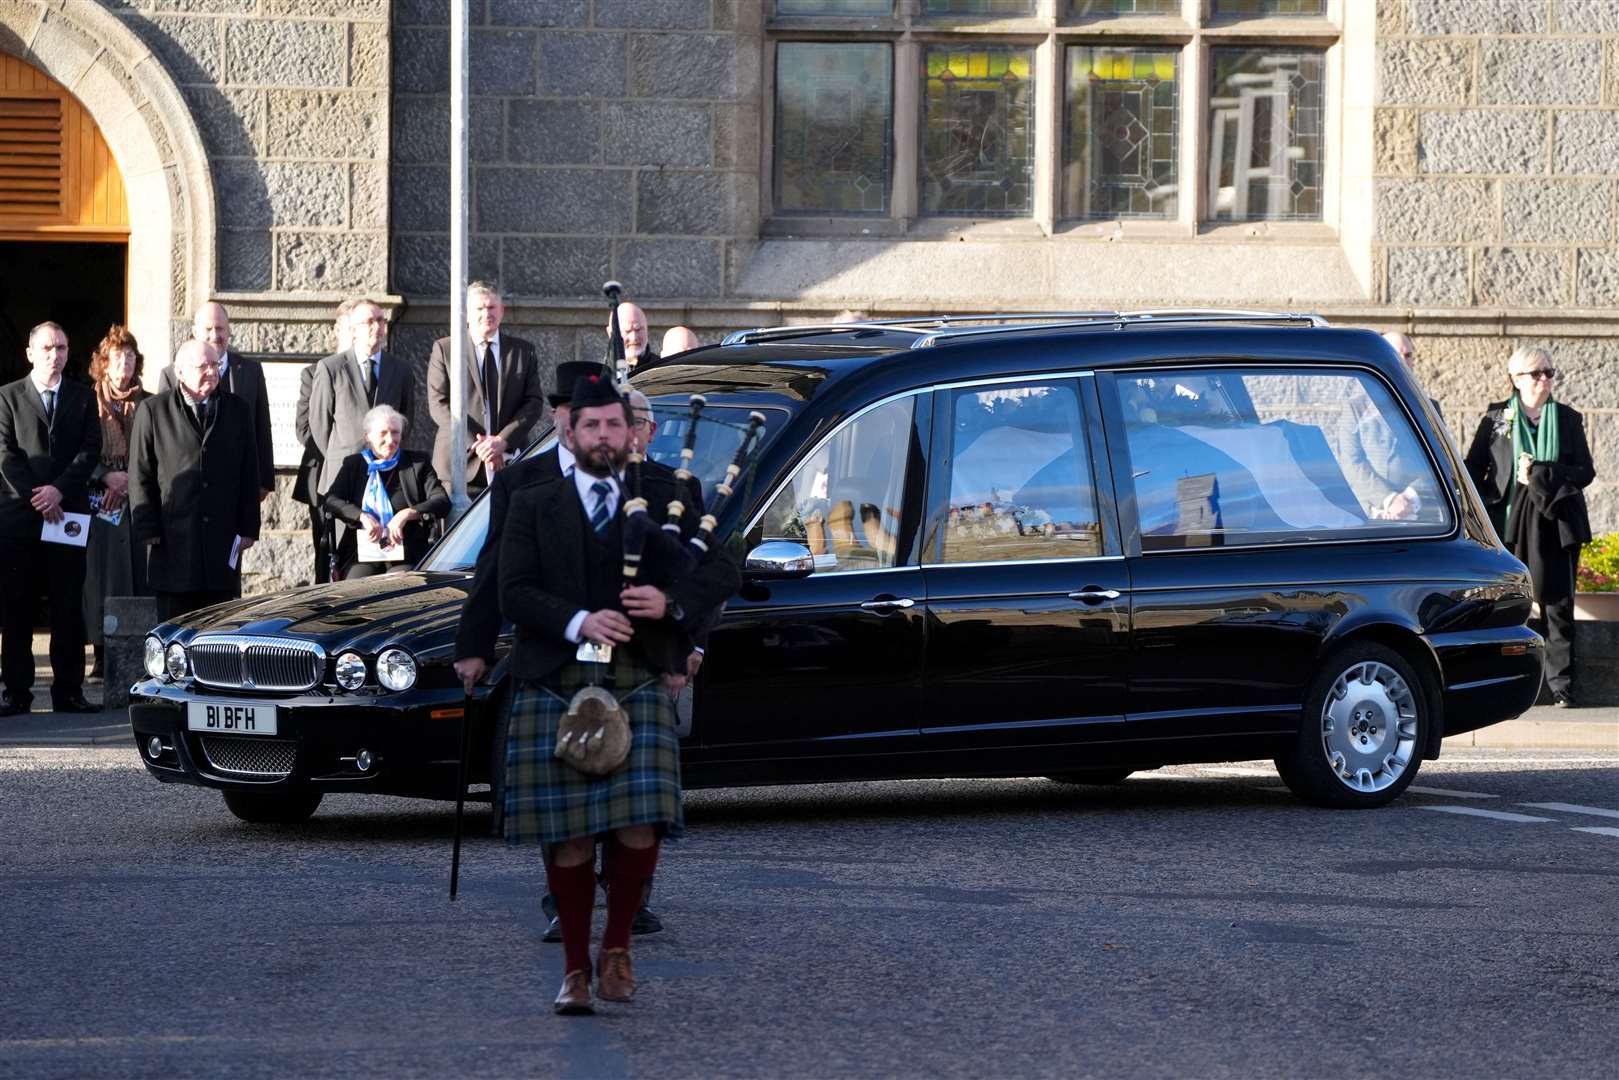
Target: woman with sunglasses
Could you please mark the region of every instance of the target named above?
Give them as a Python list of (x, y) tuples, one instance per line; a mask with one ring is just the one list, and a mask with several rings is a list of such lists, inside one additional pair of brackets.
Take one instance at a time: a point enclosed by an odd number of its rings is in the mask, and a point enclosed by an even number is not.
[(1577, 564), (1581, 546), (1592, 537), (1583, 490), (1596, 475), (1581, 414), (1552, 398), (1556, 373), (1547, 349), (1521, 346), (1509, 358), (1508, 371), (1514, 391), (1510, 399), (1492, 404), (1479, 424), (1465, 462), (1501, 540), (1531, 571), (1535, 597), (1545, 617), (1547, 643), (1546, 680), (1558, 707), (1575, 704), (1572, 682), (1573, 604)]

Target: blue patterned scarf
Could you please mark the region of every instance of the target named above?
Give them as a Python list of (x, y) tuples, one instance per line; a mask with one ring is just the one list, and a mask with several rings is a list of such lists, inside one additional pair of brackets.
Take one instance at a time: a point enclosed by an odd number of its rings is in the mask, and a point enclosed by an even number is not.
[(379, 460), (368, 446), (360, 450), (368, 469), (368, 478), (361, 506), (362, 510), (372, 515), (386, 529), (394, 514), (391, 500), (385, 489), (382, 474), (393, 469), (398, 464), (400, 451), (397, 447), (389, 459)]

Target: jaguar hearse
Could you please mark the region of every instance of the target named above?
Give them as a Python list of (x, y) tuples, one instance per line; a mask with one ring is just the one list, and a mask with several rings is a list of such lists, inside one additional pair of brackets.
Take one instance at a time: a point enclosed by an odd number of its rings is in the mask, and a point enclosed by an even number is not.
[[(1528, 574), (1497, 542), (1442, 419), (1378, 335), (1295, 314), (1146, 312), (1059, 317), (946, 318), (752, 330), (634, 376), (660, 420), (650, 455), (671, 463), (683, 444), (693, 392), (707, 398), (695, 458), (706, 489), (723, 473), (754, 410), (767, 417), (762, 445), (719, 524), (745, 562), (744, 584), (713, 633), (701, 672), (680, 708), (685, 781), (694, 787), (882, 778), (1045, 776), (1101, 783), (1171, 763), (1272, 758), (1294, 792), (1322, 806), (1373, 807), (1397, 797), (1447, 736), (1519, 715), (1538, 694), (1544, 644), (1531, 630)], [(146, 643), (147, 678), (134, 687), (129, 717), (139, 752), (154, 778), (218, 788), (235, 814), (256, 821), (301, 821), (328, 791), (454, 798), (462, 718), (471, 725), (470, 782), (499, 784), (496, 722), (507, 687), (504, 657), (470, 703), (451, 672), (453, 637), (487, 518), (478, 502), (413, 571), (226, 603), (155, 628)]]

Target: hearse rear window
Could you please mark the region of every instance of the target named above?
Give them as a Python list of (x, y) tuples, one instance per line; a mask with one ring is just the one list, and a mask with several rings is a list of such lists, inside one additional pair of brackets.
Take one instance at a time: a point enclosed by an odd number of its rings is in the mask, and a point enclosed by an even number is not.
[(949, 499), (938, 562), (1022, 561), (1090, 557), (1102, 554), (1100, 529), (1081, 412), (1073, 383), (1021, 384), (955, 390), (951, 396)]
[(1124, 421), (1144, 551), (1401, 535), (1443, 534), (1451, 529), (1451, 513), (1421, 439), (1387, 387), (1370, 373), (1349, 371), (1191, 370), (1118, 377), (1114, 383)]

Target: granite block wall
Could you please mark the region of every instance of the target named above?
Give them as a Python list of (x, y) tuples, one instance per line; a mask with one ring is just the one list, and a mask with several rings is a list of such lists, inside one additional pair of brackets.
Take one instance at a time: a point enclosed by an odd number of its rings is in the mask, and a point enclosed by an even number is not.
[[(1454, 332), (1418, 333), (1419, 370), (1465, 443), (1487, 403), (1510, 393), (1504, 373), (1511, 350), (1524, 343), (1548, 346), (1561, 374), (1557, 395), (1586, 414), (1599, 476), (1588, 495), (1597, 529), (1619, 529), (1619, 295), (1619, 6), (1602, 0), (1502, 0), (1467, 4), (1446, 0), (1379, 0), (1376, 238), (1385, 272), (1382, 302), (1415, 313), (1456, 308), (1473, 316)], [(1543, 332), (1525, 332), (1524, 313), (1544, 316)], [(1573, 312), (1586, 314), (1578, 332), (1557, 325)]]

